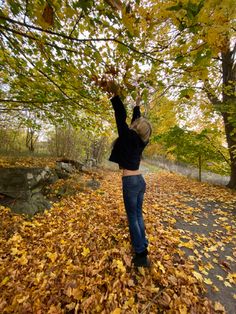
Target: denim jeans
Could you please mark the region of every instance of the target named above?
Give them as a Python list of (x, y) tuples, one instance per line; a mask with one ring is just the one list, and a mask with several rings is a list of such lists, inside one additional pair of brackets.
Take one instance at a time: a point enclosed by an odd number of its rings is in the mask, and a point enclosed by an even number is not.
[(135, 253), (139, 253), (143, 252), (147, 248), (148, 244), (145, 234), (145, 227), (142, 212), (142, 207), (144, 195), (146, 188), (146, 184), (144, 179), (142, 175), (134, 175), (130, 176), (122, 176), (123, 193), (123, 197), (129, 225), (129, 229), (131, 238), (132, 245), (134, 249)]

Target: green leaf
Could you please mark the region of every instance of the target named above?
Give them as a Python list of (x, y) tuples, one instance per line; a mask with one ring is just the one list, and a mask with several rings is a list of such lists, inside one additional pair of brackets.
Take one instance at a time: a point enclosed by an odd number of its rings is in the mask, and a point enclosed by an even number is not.
[(183, 62), (184, 60), (184, 56), (182, 54), (178, 54), (175, 59), (176, 62), (179, 63)]
[(180, 98), (184, 98), (191, 99), (193, 96), (195, 92), (194, 89), (190, 88), (186, 88), (188, 89), (184, 89), (180, 91)]
[(74, 3), (73, 2), (73, 6), (72, 4), (73, 8), (78, 8), (79, 6), (82, 10), (87, 11), (87, 9), (91, 8), (93, 4), (93, 1), (91, 0), (80, 0), (78, 1)]
[(118, 46), (118, 50), (122, 53), (127, 54), (129, 51), (128, 47), (122, 44), (118, 43), (117, 48)]
[(172, 6), (168, 8), (167, 9), (167, 10), (172, 11), (179, 11), (183, 6), (181, 2), (180, 2), (176, 5)]
[(9, 2), (10, 8), (13, 14), (15, 15), (19, 14), (22, 9), (22, 7), (19, 2), (11, 0)]

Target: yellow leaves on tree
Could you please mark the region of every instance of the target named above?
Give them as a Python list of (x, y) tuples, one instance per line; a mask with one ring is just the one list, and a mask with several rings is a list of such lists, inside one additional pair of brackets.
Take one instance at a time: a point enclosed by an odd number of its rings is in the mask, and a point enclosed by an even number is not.
[(157, 94), (151, 104), (152, 112), (153, 126), (154, 128), (153, 133), (156, 134), (161, 134), (167, 132), (170, 128), (175, 126), (177, 122), (175, 107), (176, 105), (175, 101), (171, 101), (164, 97), (161, 97)]

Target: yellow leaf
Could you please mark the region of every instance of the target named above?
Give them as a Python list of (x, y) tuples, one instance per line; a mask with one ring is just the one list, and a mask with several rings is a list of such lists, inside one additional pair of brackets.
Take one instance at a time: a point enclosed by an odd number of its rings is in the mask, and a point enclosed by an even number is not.
[(219, 292), (219, 290), (214, 284), (212, 287), (213, 291), (218, 292)]
[(209, 259), (211, 257), (208, 253), (204, 252), (204, 256)]
[(110, 313), (113, 314), (120, 314), (121, 313), (121, 309), (120, 308), (116, 308), (113, 312)]
[(116, 265), (119, 271), (123, 272), (122, 273), (126, 272), (126, 268), (124, 266), (122, 261), (120, 260), (116, 260)]
[(51, 314), (57, 314), (59, 310), (57, 306), (53, 305), (51, 305), (48, 312), (46, 313)]
[(222, 276), (218, 275), (215, 276), (221, 281), (225, 280), (224, 279)]
[(204, 282), (207, 284), (212, 285), (213, 284), (211, 280), (212, 279), (206, 278), (205, 277)]
[(85, 257), (90, 253), (90, 249), (85, 247), (83, 247), (83, 252), (81, 254)]
[(187, 308), (188, 307), (184, 304), (183, 304), (181, 305), (180, 305), (178, 309), (180, 314), (187, 314), (188, 313)]
[(214, 306), (214, 310), (217, 311), (221, 311), (225, 313), (225, 309), (223, 305), (217, 301), (216, 301)]
[(216, 244), (215, 246), (211, 246), (208, 250), (208, 251), (213, 252), (217, 251), (218, 248)]
[(163, 257), (164, 260), (169, 260), (170, 259), (170, 255), (169, 254), (165, 254)]
[(224, 285), (227, 287), (232, 287), (232, 286), (229, 282), (225, 281), (224, 280)]
[(77, 300), (81, 300), (83, 295), (83, 291), (79, 288), (76, 288), (68, 287), (66, 291), (66, 295), (70, 297), (72, 296)]
[(228, 279), (230, 283), (236, 284), (236, 273), (229, 273), (227, 277), (227, 279)]
[(152, 293), (156, 293), (159, 292), (160, 288), (158, 287), (151, 287), (150, 290)]
[(133, 297), (129, 298), (126, 302), (125, 301), (124, 308), (128, 308), (129, 306), (132, 307), (134, 303), (134, 301), (135, 301)]
[(203, 278), (201, 274), (195, 271), (193, 271), (193, 274), (195, 278), (201, 281), (203, 281)]
[(14, 242), (18, 242), (18, 243), (22, 241), (22, 239), (21, 235), (20, 235), (16, 233), (17, 234), (14, 234), (10, 240)]
[(145, 271), (143, 267), (138, 267), (138, 269), (139, 273), (143, 276), (145, 276)]
[(24, 255), (23, 255), (17, 260), (19, 261), (21, 265), (26, 265), (28, 262), (28, 260), (26, 256)]
[(4, 285), (9, 281), (10, 277), (6, 276), (2, 281), (1, 280), (0, 287)]
[(47, 252), (46, 254), (49, 259), (53, 262), (55, 262), (55, 261), (57, 258), (57, 253), (56, 252), (52, 253), (51, 252)]
[(17, 302), (21, 304), (22, 303), (23, 303), (28, 299), (29, 299), (30, 296), (29, 295), (25, 295), (19, 298), (17, 298)]
[(233, 298), (236, 299), (236, 294), (235, 295), (234, 293)]
[(226, 256), (226, 259), (232, 262), (234, 262), (236, 260), (230, 256)]
[(11, 255), (14, 255), (21, 254), (21, 251), (17, 249), (19, 248), (14, 247), (12, 248), (11, 249)]
[(74, 309), (76, 305), (76, 303), (74, 302), (71, 303), (66, 305), (66, 308), (70, 311)]
[(169, 221), (168, 219), (169, 223), (174, 224), (176, 223), (176, 219), (172, 217), (171, 219), (170, 217)]
[(156, 263), (158, 267), (162, 272), (163, 273), (165, 273), (165, 269), (161, 262), (160, 261), (156, 261), (158, 262)]
[(204, 275), (208, 275), (208, 273), (204, 267), (200, 265), (198, 267), (202, 274), (203, 273)]

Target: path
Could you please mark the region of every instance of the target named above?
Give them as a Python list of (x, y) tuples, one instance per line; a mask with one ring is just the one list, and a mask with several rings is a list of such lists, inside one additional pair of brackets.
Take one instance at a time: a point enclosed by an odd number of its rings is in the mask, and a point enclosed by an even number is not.
[[(187, 164), (170, 161), (170, 160), (163, 159), (151, 160), (146, 159), (144, 160), (150, 164), (148, 165), (154, 165), (154, 167), (159, 167), (168, 171), (181, 174), (189, 178), (192, 178), (198, 180), (199, 176), (199, 169), (194, 166)], [(201, 173), (201, 181), (203, 182), (207, 182), (213, 184), (223, 185), (227, 185), (230, 179), (230, 177), (226, 175), (221, 175), (210, 171), (206, 171), (202, 170)]]
[[(185, 179), (186, 186), (182, 182), (178, 186), (178, 179), (168, 191), (163, 175), (159, 183), (157, 175), (156, 187), (159, 198), (161, 221), (168, 228), (174, 228), (179, 231), (181, 243), (179, 245), (185, 256), (193, 262), (195, 271), (199, 273), (206, 285), (207, 291), (207, 295), (212, 301), (221, 303), (225, 308), (228, 314), (236, 314), (236, 291), (235, 287), (236, 279), (236, 197), (232, 195), (231, 199), (227, 189), (219, 188), (189, 180), (190, 185), (189, 189), (187, 179)], [(145, 173), (157, 171), (152, 165), (150, 169), (148, 164), (144, 164), (143, 169)], [(170, 176), (167, 181), (170, 183)]]

